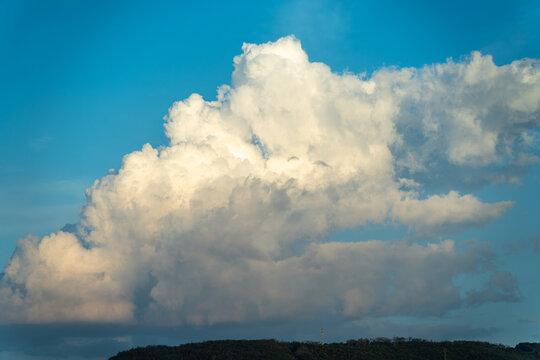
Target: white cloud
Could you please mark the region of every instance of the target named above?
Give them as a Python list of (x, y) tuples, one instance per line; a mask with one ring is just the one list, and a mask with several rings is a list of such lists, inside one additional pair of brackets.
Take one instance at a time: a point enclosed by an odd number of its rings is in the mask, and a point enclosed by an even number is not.
[[(420, 200), (416, 192), (424, 185), (418, 178), (402, 178), (402, 168), (430, 170), (433, 161), (480, 167), (500, 160), (500, 156), (527, 155), (527, 149), (515, 143), (522, 131), (536, 127), (538, 104), (530, 99), (499, 95), (497, 102), (509, 116), (497, 115), (492, 125), (489, 114), (481, 114), (482, 101), (468, 101), (474, 94), (486, 101), (485, 90), (507, 88), (512, 92), (536, 91), (538, 72), (529, 61), (515, 62), (503, 71), (478, 54), (463, 63), (449, 63), (417, 70), (382, 69), (369, 79), (332, 73), (325, 64), (310, 62), (296, 39), (288, 37), (262, 45), (244, 44), (242, 55), (236, 57), (231, 86), (221, 86), (216, 101), (206, 101), (196, 94), (171, 106), (164, 128), (171, 144), (156, 150), (149, 145), (125, 156), (118, 173), (111, 172), (87, 190), (87, 199), (76, 234), (60, 231), (40, 240), (32, 237), (21, 240), (0, 281), (0, 302), (6, 310), (0, 316), (3, 322), (102, 321), (143, 321), (161, 324), (209, 324), (222, 322), (307, 317), (322, 309), (346, 317), (400, 314), (423, 315), (443, 313), (464, 303), (451, 279), (461, 273), (477, 271), (483, 260), (481, 253), (456, 250), (452, 241), (435, 242), (424, 246), (389, 242), (327, 243), (328, 235), (332, 230), (394, 219), (421, 233), (443, 237), (445, 232), (480, 226), (501, 216), (512, 202), (483, 203), (475, 196), (453, 192)], [(424, 135), (423, 142), (410, 141), (410, 135), (402, 132), (408, 126)], [(465, 96), (453, 88), (467, 89)]]
[(130, 301), (122, 298), (122, 285), (111, 278), (114, 258), (104, 253), (104, 248), (85, 249), (73, 234), (60, 231), (40, 240), (32, 236), (20, 239), (16, 250), (5, 269), (0, 290), (0, 297), (3, 307), (10, 311), (3, 311), (2, 320), (9, 322), (53, 322), (76, 321), (126, 321), (131, 315), (133, 306)]
[(408, 197), (397, 204), (392, 211), (393, 216), (401, 222), (414, 229), (420, 235), (436, 236), (441, 233), (446, 233), (462, 229), (469, 226), (480, 226), (500, 217), (509, 208), (515, 204), (511, 201), (505, 201), (493, 204), (488, 204), (480, 202), (475, 196), (468, 194), (463, 196), (454, 191), (452, 191), (445, 195), (433, 195), (423, 200), (420, 200), (414, 197)]
[[(481, 167), (483, 172), (490, 175), (480, 181), (509, 182), (517, 180), (511, 175), (521, 168), (525, 169), (538, 160), (526, 139), (537, 137), (540, 120), (540, 75), (538, 60), (530, 59), (517, 60), (508, 65), (496, 66), (491, 57), (474, 51), (469, 59), (456, 63), (450, 60), (446, 63), (427, 66), (419, 69), (401, 69), (402, 78), (398, 79), (394, 70), (380, 71), (373, 79), (380, 77), (394, 81), (394, 91), (400, 102), (400, 111), (395, 120), (396, 128), (402, 139), (396, 143), (395, 150), (399, 170), (424, 179), (429, 176), (421, 173), (441, 171), (446, 175), (452, 171), (446, 171), (464, 165), (469, 172), (472, 167)], [(473, 183), (480, 180), (464, 176), (460, 181)]]

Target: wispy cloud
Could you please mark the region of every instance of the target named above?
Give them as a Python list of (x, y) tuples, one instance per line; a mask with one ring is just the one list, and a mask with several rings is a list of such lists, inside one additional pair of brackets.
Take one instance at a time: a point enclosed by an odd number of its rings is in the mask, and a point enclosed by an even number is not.
[(529, 323), (540, 323), (540, 318), (530, 317), (529, 318), (525, 318), (519, 320), (522, 322)]
[(53, 141), (53, 138), (49, 136), (43, 136), (36, 139), (35, 139), (30, 143), (30, 147), (36, 151), (41, 151), (49, 144)]

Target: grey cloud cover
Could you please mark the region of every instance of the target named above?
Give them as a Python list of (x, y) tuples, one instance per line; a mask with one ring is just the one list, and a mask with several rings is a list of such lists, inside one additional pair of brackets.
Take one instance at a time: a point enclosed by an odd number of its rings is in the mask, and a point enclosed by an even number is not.
[[(270, 44), (244, 44), (243, 53), (235, 58), (231, 86), (220, 86), (216, 101), (206, 101), (196, 94), (171, 106), (164, 128), (171, 144), (156, 149), (147, 144), (142, 149), (125, 156), (120, 169), (102, 178), (87, 190), (87, 201), (75, 230), (55, 232), (41, 239), (31, 236), (21, 239), (0, 280), (1, 321), (5, 323), (97, 322), (146, 323), (165, 325), (198, 325), (283, 319), (308, 318), (321, 310), (350, 319), (372, 316), (441, 314), (471, 302), (510, 300), (517, 289), (510, 278), (495, 273), (483, 292), (463, 298), (452, 279), (459, 274), (486, 271), (486, 259), (480, 250), (458, 248), (451, 239), (423, 244), (376, 241), (341, 243), (327, 241), (330, 231), (390, 221), (407, 225), (412, 231), (436, 238), (500, 218), (513, 202), (485, 203), (473, 195), (451, 191), (426, 197), (421, 194), (432, 179), (424, 175), (449, 168), (497, 169), (503, 175), (511, 165), (524, 169), (537, 160), (529, 149), (538, 142), (540, 75), (536, 60), (520, 60), (505, 66), (495, 66), (490, 57), (475, 53), (460, 62), (449, 62), (416, 69), (382, 69), (369, 77), (334, 73), (323, 63), (311, 63), (295, 37), (286, 37)], [(516, 181), (512, 176), (488, 177), (484, 181)]]

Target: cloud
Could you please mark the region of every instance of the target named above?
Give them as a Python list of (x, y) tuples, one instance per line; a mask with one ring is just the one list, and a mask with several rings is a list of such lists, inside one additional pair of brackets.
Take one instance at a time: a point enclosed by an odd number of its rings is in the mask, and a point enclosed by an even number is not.
[(520, 319), (520, 322), (531, 323), (540, 323), (540, 318), (528, 317), (530, 318), (526, 318)]
[(13, 321), (32, 322), (95, 321), (124, 321), (132, 314), (132, 303), (122, 298), (122, 285), (110, 278), (112, 264), (110, 264), (113, 259), (103, 253), (104, 249), (97, 248), (85, 249), (73, 234), (60, 231), (40, 240), (32, 235), (18, 241), (16, 249), (4, 271), (0, 296), (3, 305), (11, 310), (11, 314), (7, 312), (1, 318)]
[[(473, 226), (480, 226), (500, 217), (508, 209), (515, 204), (511, 201), (506, 201), (493, 204), (486, 204), (481, 202), (474, 196), (469, 194), (461, 196), (458, 192), (452, 191), (445, 195), (433, 195), (423, 200), (419, 200), (415, 198), (407, 198), (398, 203), (393, 209), (393, 215), (403, 223), (415, 229), (417, 233), (423, 235), (436, 236), (440, 232), (448, 233), (453, 231), (457, 225), (457, 230), (461, 230), (466, 227)], [(471, 223), (466, 223), (471, 219)]]
[(511, 302), (515, 302), (520, 301), (522, 297), (520, 293), (517, 279), (512, 274), (505, 272), (497, 272), (492, 274), (487, 284), (481, 289), (468, 291), (466, 296), (468, 304), (472, 305), (476, 305), (488, 302), (496, 302), (500, 301)]
[(47, 145), (53, 141), (53, 138), (49, 136), (43, 136), (41, 137), (36, 139), (30, 143), (30, 147), (34, 149), (36, 151), (42, 151)]
[[(328, 235), (335, 230), (394, 220), (419, 233), (442, 238), (447, 233), (483, 225), (501, 216), (512, 202), (484, 203), (473, 195), (455, 192), (423, 198), (419, 195), (426, 183), (414, 174), (437, 171), (447, 165), (482, 168), (521, 157), (532, 157), (524, 140), (537, 126), (538, 101), (527, 93), (537, 91), (538, 68), (528, 59), (499, 68), (478, 53), (462, 62), (441, 64), (421, 69), (382, 69), (368, 78), (334, 73), (324, 64), (310, 62), (297, 39), (288, 37), (263, 45), (243, 44), (243, 53), (235, 58), (231, 85), (220, 86), (216, 101), (206, 101), (196, 93), (170, 107), (164, 128), (170, 144), (156, 149), (147, 144), (125, 157), (118, 172), (112, 171), (88, 189), (80, 223), (40, 239), (31, 236), (21, 239), (0, 280), (0, 303), (3, 309), (0, 320), (7, 323), (102, 322), (203, 325), (208, 324), (308, 318), (321, 310), (347, 319), (371, 316), (440, 314), (466, 304), (452, 278), (460, 274), (481, 271), (485, 259), (482, 253), (473, 249), (458, 250), (452, 240), (436, 241), (423, 245), (376, 241), (344, 243), (328, 242)], [(507, 293), (508, 284), (497, 277), (487, 285), (487, 294)], [(478, 301), (511, 300), (507, 297), (476, 296)]]
[[(390, 70), (381, 71), (373, 79), (380, 77), (393, 82), (396, 96), (400, 98), (400, 111), (395, 120), (396, 130), (400, 137), (394, 146), (398, 171), (426, 183), (444, 183), (444, 176), (451, 176), (454, 183), (459, 182), (473, 184), (491, 182), (516, 182), (524, 171), (538, 160), (530, 146), (537, 142), (540, 119), (540, 73), (538, 69), (538, 60), (532, 59), (517, 60), (507, 65), (497, 67), (489, 55), (484, 56), (474, 51), (471, 57), (462, 62), (456, 63), (450, 60), (444, 64), (427, 65), (420, 69), (401, 69), (401, 79), (396, 77), (396, 71)], [(452, 176), (456, 171), (458, 176)]]

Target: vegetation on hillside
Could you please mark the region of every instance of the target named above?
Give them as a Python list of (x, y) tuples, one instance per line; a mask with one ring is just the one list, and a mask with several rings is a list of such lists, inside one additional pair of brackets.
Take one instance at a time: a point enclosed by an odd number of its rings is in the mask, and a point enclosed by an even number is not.
[(418, 339), (395, 338), (391, 340), (386, 338), (350, 340), (345, 343), (336, 343), (321, 345), (315, 342), (279, 342), (275, 340), (228, 340), (186, 344), (178, 346), (150, 346), (132, 349), (113, 356), (110, 360), (215, 360), (322, 360), (346, 360), (350, 359), (375, 360), (445, 360), (525, 360), (540, 359), (540, 343), (520, 343), (514, 348), (485, 342), (465, 341), (453, 341), (435, 342)]

